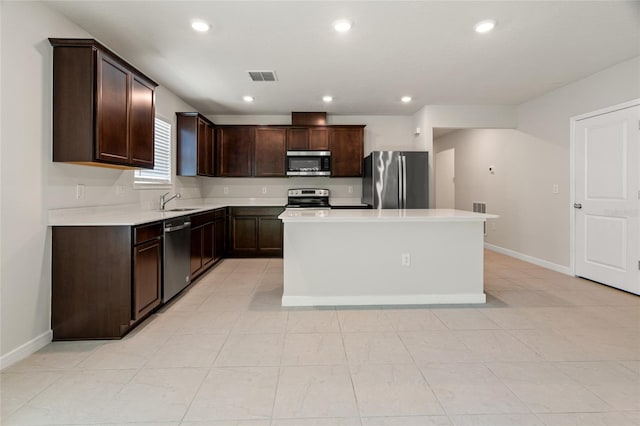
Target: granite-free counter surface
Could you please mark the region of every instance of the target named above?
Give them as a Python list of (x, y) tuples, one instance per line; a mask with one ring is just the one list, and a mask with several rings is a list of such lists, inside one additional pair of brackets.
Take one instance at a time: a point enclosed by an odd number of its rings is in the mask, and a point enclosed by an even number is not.
[[(143, 210), (137, 205), (128, 205), (49, 210), (48, 226), (133, 226), (187, 215), (191, 215), (215, 209), (235, 206), (239, 207), (246, 206), (286, 206), (286, 198), (223, 198), (225, 199), (182, 200), (178, 203), (172, 202), (165, 211), (153, 210)], [(194, 210), (186, 211), (170, 211), (175, 208), (189, 208)]]
[[(183, 199), (171, 201), (165, 211), (141, 209), (139, 205), (125, 205), (54, 209), (48, 211), (48, 226), (131, 226), (183, 216), (195, 214), (219, 208), (232, 207), (249, 207), (253, 206), (264, 207), (284, 207), (287, 203), (286, 196), (276, 198), (218, 198), (196, 199)], [(360, 205), (359, 200), (335, 198), (331, 200), (332, 204), (339, 205)], [(175, 208), (189, 208), (194, 210), (186, 211), (170, 211)]]
[(304, 223), (343, 222), (356, 222), (360, 223), (383, 222), (460, 222), (483, 221), (487, 219), (498, 218), (498, 215), (476, 213), (467, 211), (450, 209), (384, 209), (380, 210), (370, 209), (305, 210), (295, 210), (287, 209), (278, 217), (285, 223), (295, 222)]

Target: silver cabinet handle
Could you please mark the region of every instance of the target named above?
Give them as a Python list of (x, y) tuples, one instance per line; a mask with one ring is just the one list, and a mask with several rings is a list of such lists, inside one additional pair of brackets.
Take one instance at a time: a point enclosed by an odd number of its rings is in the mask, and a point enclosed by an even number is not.
[(574, 205), (573, 205), (575, 209), (580, 209), (582, 208), (582, 204), (580, 203), (574, 203)]

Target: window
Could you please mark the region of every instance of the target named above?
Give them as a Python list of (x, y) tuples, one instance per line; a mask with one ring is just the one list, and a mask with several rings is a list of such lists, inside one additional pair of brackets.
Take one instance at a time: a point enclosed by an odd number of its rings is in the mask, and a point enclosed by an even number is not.
[(171, 184), (171, 124), (168, 122), (156, 117), (154, 125), (155, 127), (154, 152), (154, 169), (146, 169), (136, 170), (134, 176), (134, 185), (150, 186), (167, 185)]

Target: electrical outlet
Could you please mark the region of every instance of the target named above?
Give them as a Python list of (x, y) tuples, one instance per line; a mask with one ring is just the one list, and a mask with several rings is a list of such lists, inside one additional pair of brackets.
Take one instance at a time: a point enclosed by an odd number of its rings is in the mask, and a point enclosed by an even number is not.
[(552, 193), (554, 194), (558, 194), (559, 192), (559, 185), (557, 184), (553, 184), (552, 187)]
[(83, 184), (77, 184), (76, 189), (76, 199), (79, 200), (83, 200), (85, 196), (85, 185)]
[(411, 262), (411, 257), (410, 253), (403, 253), (401, 256), (401, 264), (406, 267), (410, 266)]
[(126, 193), (126, 186), (122, 185), (117, 185), (116, 188), (116, 195), (121, 196), (125, 195)]
[(353, 193), (353, 188), (352, 186), (348, 186), (348, 193), (351, 194)]
[(267, 194), (267, 187), (262, 187), (262, 194)]
[(229, 188), (225, 186), (224, 188), (223, 186), (223, 192), (224, 194), (228, 194), (229, 192)]

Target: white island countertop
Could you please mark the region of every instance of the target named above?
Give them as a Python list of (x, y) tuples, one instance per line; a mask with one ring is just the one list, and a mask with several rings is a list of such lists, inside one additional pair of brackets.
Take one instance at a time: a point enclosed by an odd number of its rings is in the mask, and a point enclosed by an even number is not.
[(362, 222), (366, 223), (377, 222), (468, 222), (483, 221), (490, 219), (499, 218), (497, 215), (477, 213), (462, 210), (446, 209), (384, 209), (380, 210), (370, 209), (355, 209), (351, 210), (347, 209), (325, 210), (302, 210), (287, 209), (279, 217), (284, 223), (307, 222), (319, 223), (326, 222)]

